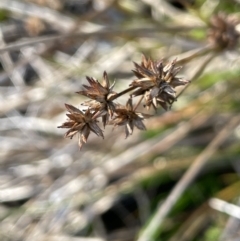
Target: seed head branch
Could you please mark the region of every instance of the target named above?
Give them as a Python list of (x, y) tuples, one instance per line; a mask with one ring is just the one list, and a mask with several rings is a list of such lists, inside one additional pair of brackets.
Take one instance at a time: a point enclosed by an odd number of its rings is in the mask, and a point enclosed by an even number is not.
[[(87, 142), (88, 136), (92, 132), (101, 137), (104, 138), (103, 130), (99, 126), (99, 122), (101, 123), (104, 129), (107, 125), (112, 125), (115, 127), (123, 126), (126, 138), (133, 133), (134, 127), (140, 130), (147, 130), (143, 122), (143, 121), (151, 116), (150, 114), (142, 113), (137, 110), (143, 100), (145, 100), (144, 106), (148, 110), (152, 107), (155, 111), (160, 106), (166, 110), (169, 110), (177, 98), (175, 88), (179, 86), (188, 84), (190, 82), (183, 78), (177, 76), (182, 67), (177, 66), (177, 60), (166, 63), (162, 60), (154, 61), (150, 58), (143, 56), (140, 64), (134, 62), (134, 69), (132, 70), (136, 78), (131, 82), (129, 87), (118, 93), (113, 90), (114, 88), (115, 82), (111, 84), (106, 70), (103, 74), (102, 81), (87, 76), (88, 85), (83, 85), (83, 89), (75, 93), (85, 96), (89, 99), (80, 104), (86, 107), (85, 112), (69, 104), (65, 104), (68, 112), (70, 112), (66, 114), (69, 119), (58, 128), (66, 128), (70, 129), (66, 132), (65, 136), (71, 139), (74, 135), (78, 135), (79, 143), (79, 147), (81, 148), (83, 144)], [(128, 100), (124, 106), (114, 101), (127, 93), (128, 97)], [(139, 100), (134, 106), (133, 101), (134, 96), (140, 96)]]

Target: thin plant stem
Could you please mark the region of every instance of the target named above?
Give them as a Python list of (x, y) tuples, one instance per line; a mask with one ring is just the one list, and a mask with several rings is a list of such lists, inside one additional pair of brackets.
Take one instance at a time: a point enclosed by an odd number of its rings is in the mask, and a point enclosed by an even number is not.
[[(204, 71), (205, 69), (208, 65), (218, 54), (217, 52), (214, 52), (204, 61), (203, 62), (195, 73), (191, 79), (191, 82), (199, 78)], [(189, 84), (187, 86), (186, 84), (177, 95), (178, 98), (187, 88), (188, 88)]]
[(121, 92), (120, 92), (117, 94), (112, 96), (110, 99), (112, 102), (115, 98), (116, 99), (125, 94), (137, 88), (136, 86), (131, 86), (133, 87), (130, 87), (126, 89)]
[[(184, 57), (181, 59), (177, 60), (177, 64), (182, 65), (188, 63), (194, 59), (198, 57), (203, 56), (209, 53), (214, 51), (216, 49), (209, 45), (208, 45), (206, 46), (205, 46), (197, 50), (194, 50), (194, 53), (192, 50), (184, 54), (184, 55), (189, 54), (188, 56)], [(189, 52), (192, 52), (190, 55)]]
[(133, 110), (136, 111), (136, 110), (142, 101), (144, 97), (143, 95), (142, 95), (135, 106)]

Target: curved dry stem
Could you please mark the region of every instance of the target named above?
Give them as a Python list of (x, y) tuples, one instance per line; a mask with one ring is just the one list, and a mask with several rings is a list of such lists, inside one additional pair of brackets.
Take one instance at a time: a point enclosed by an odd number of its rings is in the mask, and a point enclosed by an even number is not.
[(139, 99), (133, 110), (136, 111), (136, 110), (142, 101), (144, 97), (143, 94)]
[(125, 94), (137, 88), (136, 86), (131, 86), (133, 87), (130, 87), (126, 89), (121, 92), (117, 93), (117, 94), (112, 96), (110, 99), (112, 102), (115, 98), (116, 99)]
[(194, 59), (201, 56), (205, 55), (211, 52), (215, 51), (215, 48), (211, 47), (213, 46), (208, 45), (206, 46), (205, 46), (201, 48), (196, 50), (196, 49), (189, 51), (183, 54), (185, 57), (182, 58), (177, 60), (177, 64), (182, 65), (188, 63)]
[[(213, 52), (206, 60), (202, 62), (202, 63), (199, 67), (197, 71), (195, 73), (191, 79), (191, 82), (199, 78), (204, 71), (205, 69), (208, 65), (218, 54), (217, 52)], [(178, 98), (187, 88), (188, 88), (189, 84), (187, 85), (185, 85), (177, 95)]]

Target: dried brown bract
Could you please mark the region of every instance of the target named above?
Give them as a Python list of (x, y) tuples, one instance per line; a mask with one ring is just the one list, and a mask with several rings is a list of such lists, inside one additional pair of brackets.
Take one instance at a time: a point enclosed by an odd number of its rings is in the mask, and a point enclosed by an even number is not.
[(133, 133), (134, 127), (135, 126), (140, 130), (146, 130), (146, 128), (143, 122), (143, 120), (150, 117), (150, 115), (135, 112), (135, 111), (133, 108), (132, 102), (132, 98), (129, 98), (129, 99), (126, 104), (126, 106), (119, 106), (115, 111), (115, 115), (111, 121), (108, 123), (115, 126), (125, 126), (125, 130), (126, 138)]
[(176, 99), (176, 93), (174, 88), (181, 85), (187, 85), (188, 81), (176, 76), (182, 67), (176, 67), (176, 59), (166, 64), (162, 60), (158, 61), (154, 61), (149, 58), (144, 57), (143, 55), (141, 65), (134, 63), (135, 67), (133, 71), (135, 75), (138, 79), (135, 80), (129, 85), (132, 86), (138, 87), (138, 89), (132, 93), (135, 96), (144, 95), (147, 109), (152, 106), (156, 109), (158, 105), (161, 105), (166, 111)]
[(211, 44), (218, 49), (222, 50), (224, 49), (228, 49), (232, 50), (233, 49), (237, 46), (239, 38), (239, 34), (236, 29), (236, 26), (239, 21), (236, 20), (233, 16), (229, 16), (223, 13), (218, 13), (217, 15), (213, 16), (210, 20), (210, 28), (208, 34), (208, 39)]
[(113, 88), (115, 84), (115, 81), (111, 86), (108, 76), (106, 72), (105, 73), (104, 71), (102, 84), (97, 80), (93, 78), (90, 77), (86, 77), (90, 85), (91, 86), (84, 85), (82, 86), (86, 89), (85, 90), (77, 92), (77, 93), (85, 96), (91, 99), (90, 101), (85, 101), (82, 105), (88, 106), (89, 108), (94, 110), (96, 112), (96, 116), (101, 116), (103, 122), (104, 128), (107, 123), (109, 119), (109, 117), (112, 117), (115, 109), (115, 104), (112, 100), (112, 99), (116, 94), (116, 92), (113, 92)]
[(97, 125), (97, 121), (93, 117), (95, 113), (92, 113), (89, 108), (85, 113), (75, 107), (71, 105), (65, 104), (66, 107), (69, 113), (70, 114), (65, 114), (67, 115), (69, 119), (64, 123), (60, 126), (57, 127), (60, 128), (69, 128), (69, 130), (65, 133), (65, 137), (69, 137), (71, 140), (74, 135), (79, 134), (79, 141), (78, 143), (81, 150), (82, 145), (87, 142), (88, 137), (91, 131), (95, 133), (95, 134), (104, 138), (103, 133), (99, 126)]

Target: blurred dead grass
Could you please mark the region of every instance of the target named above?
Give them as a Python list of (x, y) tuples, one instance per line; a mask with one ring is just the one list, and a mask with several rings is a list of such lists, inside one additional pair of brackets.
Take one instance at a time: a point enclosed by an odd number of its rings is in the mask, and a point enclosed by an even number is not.
[[(206, 29), (205, 16), (199, 17), (200, 13), (210, 16), (214, 9), (230, 7), (228, 12), (240, 9), (238, 1), (230, 1), (227, 6), (221, 1), (214, 1), (216, 6), (209, 1), (197, 1), (189, 11), (177, 8), (188, 1), (173, 1), (175, 6), (166, 1), (144, 0), (140, 1), (88, 0), (81, 1), (37, 0), (32, 1), (0, 0), (1, 31), (0, 48), (0, 141), (1, 145), (0, 160), (0, 240), (7, 241), (25, 240), (72, 241), (134, 240), (145, 227), (151, 216), (157, 213), (157, 203), (162, 203), (169, 198), (175, 184), (180, 185), (181, 176), (210, 149), (210, 155), (204, 156), (205, 165), (201, 162), (201, 169), (196, 168), (191, 180), (173, 198), (177, 205), (175, 212), (171, 201), (167, 203), (170, 214), (166, 220), (167, 213), (153, 225), (161, 228), (161, 240), (217, 240), (215, 236), (211, 239), (208, 232), (217, 227), (219, 240), (231, 240), (235, 237), (239, 238), (239, 229), (235, 228), (229, 235), (230, 221), (239, 228), (239, 220), (227, 217), (208, 207), (208, 198), (215, 197), (238, 204), (239, 190), (239, 140), (240, 136), (239, 123), (239, 50), (215, 54), (213, 58), (204, 37), (197, 38)], [(193, 82), (181, 95), (170, 112), (159, 111), (155, 117), (145, 122), (148, 129), (145, 133), (136, 132), (126, 141), (118, 130), (105, 129), (105, 141), (94, 136), (90, 137), (88, 144), (79, 152), (76, 140), (68, 140), (63, 138), (64, 131), (56, 129), (65, 119), (64, 103), (71, 103), (78, 107), (82, 100), (75, 92), (80, 90), (87, 74), (101, 79), (103, 71), (108, 71), (111, 80), (116, 80), (116, 90), (122, 90), (133, 79), (132, 68), (132, 61), (139, 61), (142, 52), (156, 59), (177, 57), (180, 63), (184, 65), (184, 75)], [(210, 143), (234, 120), (230, 130), (225, 131), (220, 143), (213, 149)], [(160, 240), (154, 227), (150, 234), (154, 236), (150, 239), (140, 235), (140, 240)], [(198, 176), (196, 189), (191, 182)], [(191, 201), (184, 194), (190, 191)], [(214, 177), (211, 179), (204, 179), (205, 175)], [(211, 192), (204, 191), (211, 186)]]

